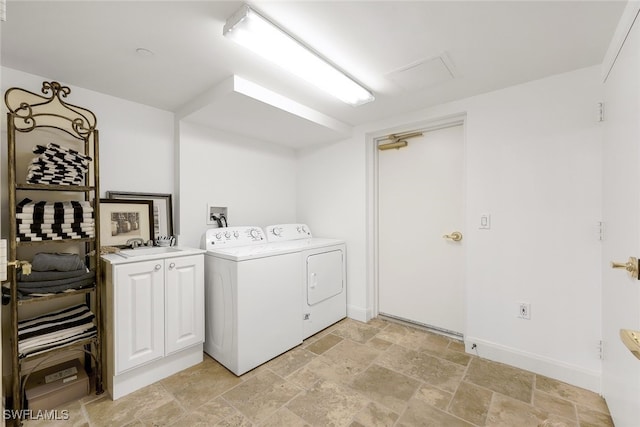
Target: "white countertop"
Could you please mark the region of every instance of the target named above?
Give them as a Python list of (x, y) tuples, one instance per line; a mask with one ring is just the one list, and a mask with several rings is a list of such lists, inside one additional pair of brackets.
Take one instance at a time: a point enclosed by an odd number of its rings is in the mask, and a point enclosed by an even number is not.
[[(176, 246), (172, 247), (142, 247), (134, 249), (121, 250), (123, 254), (130, 254), (126, 256), (116, 253), (101, 255), (101, 259), (113, 265), (130, 263), (161, 259), (203, 254), (206, 250), (180, 246)], [(157, 253), (149, 253), (149, 252), (159, 251)]]

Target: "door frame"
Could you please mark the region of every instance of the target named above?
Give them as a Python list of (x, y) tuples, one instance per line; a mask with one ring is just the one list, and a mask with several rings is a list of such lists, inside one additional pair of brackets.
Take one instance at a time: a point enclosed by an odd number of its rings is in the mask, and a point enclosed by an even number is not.
[[(623, 361), (612, 359), (610, 354), (625, 354), (625, 358), (631, 358), (622, 344), (619, 337), (610, 335), (608, 315), (612, 310), (606, 308), (607, 299), (606, 294), (611, 291), (609, 286), (639, 286), (638, 282), (631, 279), (626, 280), (612, 272), (607, 264), (611, 261), (611, 243), (603, 242), (602, 251), (602, 262), (603, 268), (601, 280), (602, 294), (602, 325), (601, 329), (603, 348), (603, 354), (601, 368), (600, 392), (608, 403), (613, 421), (624, 423), (637, 418), (632, 405), (628, 404), (626, 400), (620, 398), (621, 394), (611, 391), (617, 388), (628, 392), (631, 387), (627, 386), (618, 387), (617, 377), (611, 371), (611, 365), (616, 363), (633, 364), (639, 361), (626, 359)], [(628, 38), (634, 26), (640, 25), (640, 2), (632, 1), (627, 4), (619, 22), (602, 64), (601, 75), (601, 83), (605, 85)], [(615, 325), (615, 328), (634, 328), (635, 325)], [(606, 131), (602, 138), (606, 148), (608, 135)], [(615, 283), (611, 285), (612, 281), (607, 279), (616, 276)], [(607, 123), (607, 116), (605, 110), (605, 126), (612, 126)], [(603, 167), (603, 180), (608, 169)], [(616, 346), (616, 350), (612, 351), (611, 346)], [(637, 396), (635, 387), (633, 398)], [(609, 188), (602, 187), (604, 192)], [(637, 254), (630, 253), (629, 255), (638, 256)], [(634, 245), (637, 249), (637, 239)], [(605, 155), (602, 160), (607, 160)], [(606, 222), (609, 218), (603, 218)]]
[[(366, 321), (370, 320), (379, 315), (379, 235), (378, 196), (379, 184), (378, 177), (379, 173), (378, 162), (379, 150), (377, 149), (378, 141), (389, 134), (410, 132), (419, 130), (425, 132), (429, 132), (455, 126), (463, 126), (463, 168), (464, 172), (463, 181), (463, 229), (467, 229), (466, 194), (466, 112), (461, 112), (416, 122), (405, 123), (391, 127), (381, 129), (366, 133), (366, 191), (367, 195), (366, 220), (366, 270), (367, 292), (366, 298), (367, 306)], [(465, 270), (463, 287), (465, 295), (464, 305), (465, 323), (463, 334), (466, 330), (466, 297), (467, 293), (466, 258), (466, 251), (463, 251)]]

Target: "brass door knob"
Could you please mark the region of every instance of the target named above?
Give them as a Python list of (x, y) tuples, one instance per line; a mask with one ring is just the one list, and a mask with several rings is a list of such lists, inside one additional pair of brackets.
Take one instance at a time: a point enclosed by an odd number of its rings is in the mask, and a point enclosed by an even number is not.
[(625, 329), (620, 329), (620, 337), (625, 345), (631, 352), (636, 358), (640, 359), (640, 331), (631, 330)]
[(463, 239), (462, 233), (458, 232), (459, 231), (455, 231), (450, 234), (446, 235), (443, 235), (443, 238), (454, 241), (459, 241)]
[(615, 269), (625, 269), (632, 278), (637, 279), (639, 271), (638, 270), (638, 259), (634, 257), (629, 257), (629, 260), (625, 263), (611, 262), (611, 267)]

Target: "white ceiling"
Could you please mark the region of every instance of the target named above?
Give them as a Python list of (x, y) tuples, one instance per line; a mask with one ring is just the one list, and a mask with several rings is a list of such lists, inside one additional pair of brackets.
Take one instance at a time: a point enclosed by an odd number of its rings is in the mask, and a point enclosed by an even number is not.
[[(375, 102), (357, 107), (346, 105), (262, 59), (222, 36), (224, 22), (243, 2), (234, 1), (7, 1), (7, 21), (1, 24), (1, 65), (177, 113), (188, 120), (249, 136), (297, 147), (339, 139), (348, 134), (353, 126), (563, 72), (601, 63), (625, 5), (625, 1), (385, 1), (254, 1), (252, 5), (368, 87), (376, 97)], [(269, 106), (266, 98), (235, 89), (234, 76), (255, 83), (280, 100), (279, 107)], [(135, 50), (142, 47), (154, 52), (153, 56), (140, 56)]]

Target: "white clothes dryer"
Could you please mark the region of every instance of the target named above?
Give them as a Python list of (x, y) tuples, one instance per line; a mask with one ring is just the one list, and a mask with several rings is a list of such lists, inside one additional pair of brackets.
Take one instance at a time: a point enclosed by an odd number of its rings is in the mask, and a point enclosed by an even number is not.
[(302, 328), (300, 302), (302, 295), (300, 284), (302, 269), (300, 262), (300, 252), (297, 248), (268, 244), (262, 230), (258, 227), (229, 227), (208, 229), (205, 236), (205, 334), (204, 351), (235, 374), (240, 375), (302, 343)]
[(314, 238), (307, 224), (279, 224), (265, 227), (266, 237), (269, 242), (282, 247), (297, 248), (301, 255), (300, 259), (302, 298), (303, 338), (305, 339), (346, 317), (346, 245), (344, 241), (336, 239)]

